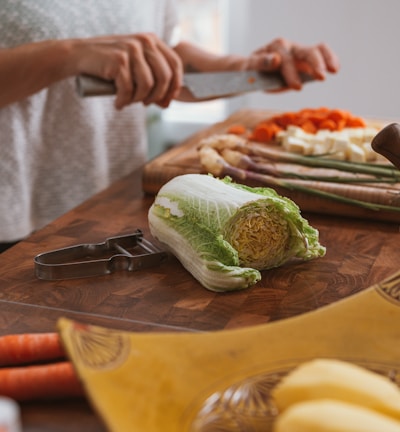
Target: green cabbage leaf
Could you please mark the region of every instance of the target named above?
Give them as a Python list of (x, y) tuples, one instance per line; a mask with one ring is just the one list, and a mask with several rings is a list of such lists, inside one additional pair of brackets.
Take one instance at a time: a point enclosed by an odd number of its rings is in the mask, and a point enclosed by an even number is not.
[(218, 179), (210, 175), (200, 174), (185, 174), (174, 178), (164, 185), (158, 193), (148, 215), (149, 225), (152, 235), (161, 242), (204, 287), (213, 291), (229, 291), (247, 288), (257, 283), (261, 278), (261, 271), (280, 266), (293, 258), (308, 260), (323, 256), (326, 250), (319, 242), (319, 233), (301, 215), (298, 206), (289, 199), (278, 195), (273, 189), (260, 187), (254, 188), (232, 182), (230, 178)]

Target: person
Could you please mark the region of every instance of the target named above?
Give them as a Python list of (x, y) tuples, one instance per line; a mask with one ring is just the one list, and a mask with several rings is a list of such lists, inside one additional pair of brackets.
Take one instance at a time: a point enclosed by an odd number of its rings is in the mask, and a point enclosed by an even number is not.
[[(220, 71), (254, 69), (264, 71), (280, 70), (289, 89), (301, 89), (298, 71), (306, 71), (322, 81), (327, 74), (339, 71), (339, 62), (332, 50), (324, 44), (305, 46), (280, 38), (268, 43), (246, 56), (230, 54), (222, 55), (211, 53), (190, 42), (179, 39), (177, 6), (173, 0), (113, 0), (71, 0), (67, 2), (60, 0), (3, 0), (0, 12), (0, 130), (1, 147), (0, 170), (1, 191), (0, 202), (0, 241), (2, 249), (22, 239), (146, 162), (146, 107), (152, 103), (166, 109), (173, 99), (194, 101), (182, 87), (183, 71)], [(75, 86), (75, 76), (86, 74), (115, 82), (116, 98), (79, 98)]]

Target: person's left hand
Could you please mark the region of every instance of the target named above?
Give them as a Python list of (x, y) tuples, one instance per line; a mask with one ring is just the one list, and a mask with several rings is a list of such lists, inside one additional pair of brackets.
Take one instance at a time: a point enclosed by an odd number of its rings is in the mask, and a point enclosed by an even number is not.
[(327, 73), (335, 73), (340, 69), (339, 61), (336, 55), (327, 45), (322, 43), (314, 46), (305, 46), (291, 42), (283, 38), (279, 38), (274, 40), (270, 43), (256, 50), (249, 56), (244, 69), (270, 72), (279, 70), (286, 82), (287, 88), (299, 90), (302, 88), (302, 82), (298, 72), (306, 73), (318, 80), (324, 80)]

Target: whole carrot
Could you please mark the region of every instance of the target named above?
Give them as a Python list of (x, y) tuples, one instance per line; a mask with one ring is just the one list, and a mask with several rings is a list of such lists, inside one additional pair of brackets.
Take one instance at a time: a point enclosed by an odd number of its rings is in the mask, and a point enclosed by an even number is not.
[(17, 401), (26, 401), (80, 397), (84, 395), (83, 387), (80, 382), (75, 372), (71, 362), (64, 361), (55, 363), (29, 366), (25, 366), (5, 368), (0, 368), (0, 395), (12, 398)]
[(15, 334), (3, 336), (0, 337), (0, 366), (8, 366), (21, 364), (25, 364), (43, 361), (65, 358), (65, 353), (61, 344), (58, 333), (27, 333), (25, 334)]

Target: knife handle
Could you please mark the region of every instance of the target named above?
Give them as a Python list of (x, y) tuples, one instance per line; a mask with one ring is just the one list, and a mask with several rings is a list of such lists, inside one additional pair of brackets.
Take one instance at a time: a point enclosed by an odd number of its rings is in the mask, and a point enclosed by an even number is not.
[(99, 96), (112, 95), (116, 94), (116, 89), (115, 85), (113, 81), (108, 81), (97, 77), (86, 75), (80, 75), (76, 77), (76, 89), (78, 94), (82, 97)]
[(391, 162), (400, 170), (400, 124), (396, 123), (392, 123), (384, 127), (373, 139), (371, 143), (373, 150), (387, 158)]

